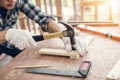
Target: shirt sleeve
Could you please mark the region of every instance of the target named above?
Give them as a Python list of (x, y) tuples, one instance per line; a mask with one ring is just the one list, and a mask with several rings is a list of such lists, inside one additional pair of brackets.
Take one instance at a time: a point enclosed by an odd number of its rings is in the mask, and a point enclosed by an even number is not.
[(43, 12), (42, 11), (39, 7), (38, 7), (30, 0), (19, 0), (21, 1), (20, 4), (21, 2), (20, 9), (26, 16), (27, 16), (31, 19), (33, 20), (41, 26), (43, 31), (47, 32), (48, 30), (47, 24), (48, 24), (50, 20), (56, 20), (52, 17), (54, 16), (47, 15)]

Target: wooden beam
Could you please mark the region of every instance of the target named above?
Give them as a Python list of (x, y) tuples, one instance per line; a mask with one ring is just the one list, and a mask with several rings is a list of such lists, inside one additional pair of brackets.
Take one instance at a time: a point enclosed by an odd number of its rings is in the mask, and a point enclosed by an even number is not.
[(78, 53), (75, 51), (67, 52), (66, 50), (54, 49), (47, 48), (43, 48), (39, 50), (39, 54), (51, 55), (58, 56), (66, 56), (71, 58), (72, 59), (79, 59), (79, 53)]
[(110, 4), (109, 7), (109, 20), (112, 20), (112, 9)]
[(85, 6), (94, 5), (104, 5), (108, 4), (107, 1), (92, 1), (88, 2), (82, 2), (81, 4)]
[(97, 27), (102, 26), (106, 27), (104, 26), (108, 27), (112, 26), (117, 27), (119, 26), (119, 23), (107, 22), (101, 22), (103, 21), (99, 22), (83, 22), (85, 21), (81, 22), (83, 21), (77, 22), (71, 22), (69, 21), (68, 23), (73, 26), (76, 26), (82, 24), (90, 26), (97, 26), (95, 27), (99, 26)]
[[(57, 15), (62, 15), (62, 5), (61, 0), (56, 0), (56, 5)], [(62, 16), (58, 17), (58, 20), (61, 20), (62, 18)]]
[(52, 0), (49, 0), (50, 6), (50, 10), (52, 16), (53, 14), (53, 5)]
[(41, 0), (35, 0), (36, 5), (41, 8)]
[[(66, 50), (58, 49), (57, 49), (43, 48), (39, 50), (39, 54), (53, 55), (58, 56), (66, 56), (71, 58), (72, 59), (79, 59), (80, 56), (84, 56), (84, 55), (87, 51), (85, 53), (81, 53), (81, 54), (76, 51), (67, 52)], [(93, 36), (88, 36), (84, 39), (85, 45), (86, 43), (86, 48), (88, 48), (88, 47), (93, 40), (94, 39)]]
[(81, 0), (80, 5), (81, 17), (80, 15), (82, 21), (84, 18), (84, 9), (83, 11), (84, 5), (82, 4), (83, 2), (83, 0)]
[(47, 15), (48, 13), (47, 8), (47, 4), (46, 0), (44, 0), (45, 12)]
[(76, 8), (77, 10), (76, 4), (76, 0), (73, 0), (73, 5), (74, 17), (75, 21), (77, 19), (76, 16), (77, 18), (77, 13)]
[(113, 21), (112, 20), (104, 21), (97, 21), (99, 20), (91, 21), (78, 21), (72, 20), (74, 21), (67, 21), (70, 23), (113, 23)]
[(98, 9), (97, 5), (93, 6), (95, 7), (95, 12), (94, 17), (95, 15), (95, 20), (98, 20)]
[(106, 80), (120, 80), (120, 59), (115, 65), (113, 68), (108, 74), (106, 78)]

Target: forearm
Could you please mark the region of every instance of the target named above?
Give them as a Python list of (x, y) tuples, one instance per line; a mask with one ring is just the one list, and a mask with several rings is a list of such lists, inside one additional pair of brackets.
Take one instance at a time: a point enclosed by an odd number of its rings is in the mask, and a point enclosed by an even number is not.
[(53, 33), (53, 32), (57, 32), (65, 30), (65, 28), (62, 24), (58, 24), (56, 21), (52, 20), (50, 21), (49, 22), (47, 26), (48, 26), (48, 32)]
[(5, 31), (1, 31), (0, 34), (0, 43), (7, 41), (5, 39), (5, 35), (7, 31), (6, 29)]

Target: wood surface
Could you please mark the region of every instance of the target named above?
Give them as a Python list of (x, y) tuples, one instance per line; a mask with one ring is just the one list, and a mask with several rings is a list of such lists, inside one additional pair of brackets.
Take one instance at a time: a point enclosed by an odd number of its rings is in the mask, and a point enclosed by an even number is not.
[[(8, 64), (2, 68), (0, 70), (0, 80), (105, 80), (105, 79), (107, 75), (114, 66), (116, 63), (120, 58), (120, 42), (115, 40), (111, 40), (111, 39), (96, 35), (92, 34), (84, 33), (85, 32), (80, 32), (80, 37), (82, 38), (86, 38), (84, 37), (90, 35), (94, 36), (94, 39), (90, 46), (89, 45), (88, 53), (79, 59), (77, 60), (73, 60), (65, 57), (59, 56), (52, 56), (42, 55), (38, 54), (38, 50), (41, 48), (51, 48), (60, 49), (64, 49), (64, 45), (60, 39), (52, 39), (39, 42), (37, 46), (26, 49), (20, 54), (16, 57)], [(85, 60), (87, 61), (91, 61), (92, 63), (90, 70), (88, 74), (87, 78), (78, 78), (59, 76), (50, 75), (38, 74), (34, 74), (26, 73), (25, 74), (24, 69), (14, 69), (14, 67), (19, 66), (37, 65), (49, 65), (52, 67), (48, 67), (54, 69), (71, 70), (78, 70), (78, 68), (81, 62)], [(108, 30), (110, 29), (111, 31), (120, 33), (120, 29), (118, 28), (112, 28), (108, 27), (110, 28), (103, 28)]]
[(120, 80), (120, 60), (119, 60), (112, 69), (108, 74), (106, 78), (106, 80)]

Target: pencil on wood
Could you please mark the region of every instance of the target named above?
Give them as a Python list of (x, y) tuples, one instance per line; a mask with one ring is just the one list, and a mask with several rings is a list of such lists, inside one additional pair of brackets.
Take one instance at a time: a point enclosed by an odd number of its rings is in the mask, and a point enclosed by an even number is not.
[(46, 68), (51, 66), (48, 65), (36, 65), (32, 66), (16, 66), (15, 69), (19, 69), (30, 68)]

